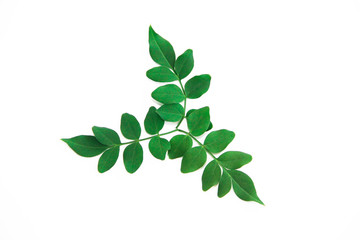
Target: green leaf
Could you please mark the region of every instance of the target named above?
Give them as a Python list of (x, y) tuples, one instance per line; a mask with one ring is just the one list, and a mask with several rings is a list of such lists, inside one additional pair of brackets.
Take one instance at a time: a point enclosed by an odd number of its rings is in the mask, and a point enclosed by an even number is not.
[(97, 140), (101, 143), (108, 146), (118, 145), (121, 143), (120, 140), (119, 136), (114, 130), (107, 128), (94, 126), (92, 129), (93, 132)]
[(169, 68), (161, 66), (150, 69), (146, 72), (146, 76), (150, 79), (157, 82), (171, 82), (177, 80), (179, 80), (176, 74), (169, 69)]
[(124, 163), (126, 169), (129, 173), (133, 173), (137, 171), (137, 170), (141, 165), (143, 161), (143, 149), (141, 145), (137, 142), (131, 144), (126, 147), (123, 153), (123, 157)]
[(152, 98), (159, 102), (166, 104), (178, 103), (182, 102), (185, 98), (184, 94), (178, 86), (174, 84), (167, 84), (167, 85), (159, 87), (151, 93)]
[(86, 157), (92, 157), (96, 156), (100, 154), (108, 148), (108, 146), (102, 144), (93, 136), (82, 135), (67, 139), (60, 139), (63, 141), (68, 144), (69, 147), (76, 153), (81, 156)]
[(208, 131), (212, 129), (213, 127), (213, 125), (211, 121), (208, 128), (206, 131)]
[(164, 125), (164, 120), (160, 117), (156, 111), (156, 108), (152, 106), (153, 107), (150, 107), (145, 118), (144, 123), (145, 129), (148, 134), (153, 135), (159, 133), (163, 127)]
[(149, 148), (150, 152), (154, 157), (158, 159), (163, 160), (165, 159), (166, 153), (170, 148), (171, 146), (168, 140), (167, 140), (158, 136), (154, 136), (149, 142)]
[(171, 122), (176, 122), (180, 120), (184, 115), (184, 109), (180, 104), (176, 103), (174, 104), (167, 104), (163, 105), (156, 111), (160, 116), (163, 120)]
[(229, 173), (231, 177), (232, 181), (233, 189), (236, 195), (241, 199), (245, 201), (254, 201), (264, 205), (264, 204), (259, 198), (257, 195), (255, 187), (253, 182), (250, 177), (246, 174), (240, 171), (234, 170), (230, 170)]
[(206, 166), (203, 172), (202, 179), (202, 187), (203, 191), (207, 191), (208, 190), (213, 186), (217, 185), (219, 182), (221, 175), (221, 170), (218, 164), (215, 160), (213, 160)]
[(194, 66), (193, 52), (190, 48), (183, 53), (183, 54), (178, 57), (175, 63), (175, 70), (178, 75), (180, 79), (182, 79), (188, 76), (192, 70)]
[(169, 152), (168, 150), (168, 155), (170, 159), (174, 159), (180, 157), (182, 157), (192, 146), (193, 142), (191, 138), (187, 135), (177, 135), (173, 137), (172, 137), (170, 141), (170, 145), (171, 145)]
[(136, 118), (132, 115), (127, 113), (124, 113), (121, 118), (121, 131), (125, 138), (135, 140), (139, 139), (141, 134), (141, 128), (139, 123)]
[(171, 44), (166, 40), (156, 33), (150, 25), (149, 30), (149, 50), (151, 57), (154, 61), (160, 65), (171, 68), (174, 68), (175, 57), (175, 53), (173, 48)]
[(190, 133), (194, 135), (195, 136), (199, 136), (201, 135), (208, 129), (210, 122), (209, 107), (204, 107), (194, 111), (186, 118), (187, 120), (188, 130), (189, 128)]
[(181, 172), (184, 173), (188, 173), (193, 172), (197, 170), (203, 166), (206, 162), (207, 157), (206, 152), (202, 146), (198, 146), (190, 149), (185, 153), (182, 159), (181, 168)]
[[(195, 111), (197, 109), (192, 109), (188, 110), (188, 112), (186, 114), (186, 118), (190, 116), (189, 115)], [(208, 129), (205, 131), (208, 131), (212, 129), (213, 127), (213, 125), (211, 121), (210, 121)]]
[(207, 74), (202, 74), (204, 75), (195, 76), (186, 82), (185, 87), (185, 92), (187, 97), (191, 99), (195, 99), (200, 97), (205, 93), (208, 91), (210, 84), (211, 76)]
[(237, 151), (230, 151), (223, 153), (218, 159), (221, 163), (222, 166), (227, 168), (230, 169), (237, 169), (247, 164), (252, 161), (252, 156), (246, 153), (241, 152)]
[(113, 147), (104, 152), (101, 156), (98, 163), (98, 171), (101, 173), (103, 173), (107, 171), (112, 168), (115, 164), (118, 158), (119, 154), (119, 146), (115, 146), (117, 147)]
[(225, 171), (223, 171), (219, 184), (218, 189), (218, 197), (221, 198), (227, 194), (231, 189), (231, 179), (229, 174)]
[(222, 151), (231, 143), (235, 136), (235, 133), (231, 131), (223, 129), (215, 131), (214, 131), (208, 134), (204, 142), (205, 147), (210, 151), (213, 153), (218, 153)]

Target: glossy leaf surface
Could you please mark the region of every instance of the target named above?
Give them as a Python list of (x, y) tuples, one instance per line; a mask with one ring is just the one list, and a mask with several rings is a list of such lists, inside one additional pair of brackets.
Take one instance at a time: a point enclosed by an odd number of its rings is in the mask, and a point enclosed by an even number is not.
[(221, 175), (221, 170), (218, 164), (215, 160), (214, 160), (209, 163), (208, 163), (203, 172), (202, 177), (202, 187), (203, 191), (207, 191), (208, 190), (213, 186), (217, 185), (219, 183)]
[(223, 129), (215, 131), (214, 131), (208, 134), (204, 142), (205, 147), (210, 151), (213, 153), (218, 153), (222, 151), (231, 143), (235, 136), (235, 133), (231, 131)]
[(181, 157), (192, 147), (193, 143), (192, 138), (186, 135), (177, 135), (173, 137), (172, 137), (170, 141), (170, 145), (171, 145), (169, 152), (168, 150), (168, 155), (170, 159), (173, 159)]
[(231, 179), (229, 174), (225, 171), (223, 171), (222, 176), (221, 176), (218, 188), (218, 197), (220, 198), (226, 195), (231, 189)]
[(189, 128), (190, 133), (194, 135), (195, 136), (199, 136), (203, 134), (208, 129), (210, 122), (210, 120), (209, 107), (204, 107), (194, 111), (186, 118), (187, 120), (188, 130)]
[(70, 148), (76, 153), (81, 156), (86, 157), (92, 157), (96, 156), (100, 154), (108, 148), (108, 146), (102, 144), (93, 136), (84, 135), (80, 135), (72, 138), (66, 139), (60, 139), (62, 140), (66, 143), (67, 143)]
[(246, 153), (241, 152), (237, 151), (230, 151), (223, 153), (217, 160), (221, 162), (221, 165), (229, 169), (236, 169), (240, 168), (244, 165), (248, 164), (252, 160), (252, 156)]
[(150, 107), (145, 118), (144, 122), (144, 126), (147, 133), (151, 135), (157, 134), (162, 129), (164, 125), (164, 121), (159, 115), (156, 111), (156, 108), (152, 106), (153, 107)]
[(178, 86), (174, 84), (167, 84), (167, 85), (159, 87), (151, 93), (152, 98), (159, 102), (166, 104), (178, 103), (182, 102), (185, 98), (184, 94)]
[(207, 157), (206, 152), (202, 146), (198, 146), (190, 149), (186, 151), (182, 159), (181, 166), (181, 172), (184, 173), (188, 173), (193, 172), (197, 170), (203, 166), (206, 162)]
[(187, 97), (191, 99), (195, 99), (200, 97), (205, 93), (208, 91), (210, 84), (211, 77), (207, 74), (203, 74), (203, 75), (196, 76), (187, 81), (185, 85), (185, 92)]
[(136, 118), (132, 115), (127, 113), (124, 113), (121, 118), (121, 131), (124, 137), (128, 139), (136, 140), (140, 138), (141, 132), (141, 128), (139, 123)]
[(172, 82), (178, 80), (178, 79), (177, 75), (168, 68), (166, 67), (160, 66), (151, 69), (146, 72), (146, 76), (150, 79), (157, 82)]
[(171, 122), (176, 122), (180, 120), (184, 115), (184, 109), (180, 104), (176, 103), (174, 104), (166, 104), (161, 106), (157, 111), (157, 112), (163, 120)]
[(126, 147), (123, 153), (123, 159), (126, 170), (130, 173), (133, 173), (137, 171), (137, 170), (141, 165), (143, 161), (143, 150), (141, 145), (137, 142), (131, 144)]
[(105, 151), (101, 156), (98, 163), (98, 171), (101, 173), (103, 173), (107, 171), (112, 168), (115, 164), (119, 156), (119, 147), (117, 146), (115, 147), (113, 147)]
[(120, 144), (120, 140), (119, 136), (114, 130), (107, 128), (94, 126), (92, 129), (93, 132), (97, 140), (101, 143), (108, 146), (118, 145)]
[(174, 68), (175, 58), (175, 53), (173, 48), (171, 44), (165, 39), (156, 33), (150, 25), (149, 30), (149, 49), (150, 55), (153, 60), (160, 65), (171, 68)]
[(156, 158), (162, 160), (164, 160), (166, 156), (167, 151), (170, 149), (170, 145), (169, 141), (163, 138), (158, 137), (160, 136), (154, 136), (149, 142), (149, 150), (152, 155)]
[(194, 66), (193, 52), (190, 48), (183, 53), (183, 54), (178, 57), (175, 63), (175, 70), (178, 75), (180, 79), (182, 79), (188, 76), (192, 70)]

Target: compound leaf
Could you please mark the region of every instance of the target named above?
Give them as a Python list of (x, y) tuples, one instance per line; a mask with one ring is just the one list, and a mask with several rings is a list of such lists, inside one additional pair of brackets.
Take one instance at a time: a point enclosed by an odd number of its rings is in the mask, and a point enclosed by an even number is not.
[(209, 163), (208, 163), (203, 172), (202, 177), (202, 187), (203, 191), (205, 191), (209, 190), (212, 186), (214, 186), (218, 184), (221, 176), (221, 171), (220, 167), (216, 161), (214, 160)]
[(100, 154), (108, 148), (108, 146), (102, 144), (93, 136), (84, 135), (80, 135), (72, 138), (66, 139), (60, 139), (63, 141), (68, 144), (69, 147), (76, 153), (81, 156), (86, 157), (92, 157), (96, 156)]
[(187, 135), (177, 135), (173, 137), (172, 137), (170, 141), (170, 145), (171, 145), (169, 152), (168, 150), (168, 155), (170, 159), (174, 159), (180, 157), (182, 157), (192, 146), (193, 142), (191, 138)]
[(159, 66), (160, 67), (155, 67), (151, 69), (146, 72), (146, 76), (150, 79), (157, 82), (171, 82), (177, 80), (179, 80), (178, 79), (177, 75), (168, 68), (167, 67)]
[(153, 91), (151, 95), (153, 99), (154, 99), (159, 102), (166, 104), (178, 103), (182, 102), (185, 98), (184, 94), (178, 86), (174, 84), (167, 84), (167, 85), (159, 87)]
[(190, 149), (185, 153), (182, 159), (181, 166), (181, 172), (184, 173), (188, 173), (193, 172), (197, 170), (203, 166), (206, 162), (207, 157), (206, 152), (202, 146), (198, 146)]
[(210, 122), (209, 107), (204, 107), (197, 110), (195, 110), (186, 118), (189, 131), (195, 136), (199, 136), (203, 134), (208, 129)]
[(175, 63), (175, 70), (178, 75), (180, 79), (180, 80), (188, 76), (192, 70), (194, 66), (193, 52), (190, 48), (183, 53), (183, 54), (178, 57)]
[(204, 142), (204, 144), (208, 150), (212, 152), (213, 153), (218, 153), (224, 150), (231, 142), (234, 138), (235, 137), (235, 133), (231, 131), (225, 129), (221, 129), (221, 130), (214, 131), (208, 134)]
[(185, 87), (185, 92), (187, 97), (191, 99), (195, 99), (200, 97), (205, 93), (208, 91), (210, 84), (211, 76), (207, 74), (202, 74), (204, 75), (195, 76), (186, 82)]
[(230, 169), (237, 169), (247, 164), (252, 160), (252, 156), (246, 153), (241, 152), (237, 151), (230, 151), (223, 153), (218, 159), (218, 161), (220, 161), (222, 166), (227, 168)]
[(149, 142), (149, 150), (152, 155), (156, 158), (162, 160), (164, 160), (167, 152), (170, 148), (171, 146), (168, 140), (167, 140), (158, 136), (154, 136)]
[(164, 124), (164, 120), (160, 117), (156, 111), (156, 108), (152, 106), (153, 107), (150, 107), (145, 118), (144, 122), (144, 126), (147, 133), (153, 135), (159, 133), (159, 131), (163, 128)]
[(160, 65), (171, 68), (174, 68), (175, 57), (175, 53), (173, 48), (171, 44), (165, 39), (163, 38), (155, 32), (151, 26), (149, 28), (149, 49), (150, 55), (153, 60)]
[(218, 188), (218, 197), (221, 198), (227, 194), (231, 189), (231, 179), (229, 175), (226, 171), (223, 171), (222, 176), (221, 176)]
[(112, 168), (115, 164), (118, 158), (119, 154), (119, 146), (115, 146), (117, 147), (113, 147), (105, 151), (101, 156), (98, 163), (98, 171), (101, 173), (103, 173), (107, 171)]
[(136, 118), (132, 115), (127, 113), (124, 113), (121, 118), (121, 131), (124, 137), (128, 139), (136, 140), (140, 138), (141, 132), (141, 128), (139, 123)]
[(124, 163), (126, 169), (129, 173), (133, 173), (137, 171), (137, 170), (141, 165), (143, 161), (143, 149), (140, 143), (136, 142), (131, 144), (126, 147), (123, 153), (123, 157)]
[(229, 173), (231, 177), (232, 181), (233, 189), (236, 195), (241, 199), (245, 201), (254, 201), (264, 205), (264, 204), (259, 198), (257, 195), (255, 187), (253, 182), (250, 177), (246, 174), (240, 171), (234, 170), (230, 170)]
[(184, 115), (184, 109), (180, 104), (176, 103), (174, 104), (167, 104), (163, 105), (156, 111), (160, 116), (163, 120), (171, 122), (176, 122), (180, 120)]
[(94, 126), (92, 129), (93, 132), (97, 140), (101, 143), (105, 145), (110, 146), (118, 145), (121, 143), (120, 140), (119, 136), (114, 130), (107, 128)]

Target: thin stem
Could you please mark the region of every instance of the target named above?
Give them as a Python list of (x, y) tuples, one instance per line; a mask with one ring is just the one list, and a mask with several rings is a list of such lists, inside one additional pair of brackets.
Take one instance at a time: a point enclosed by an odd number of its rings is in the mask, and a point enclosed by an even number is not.
[[(184, 115), (179, 122), (176, 127), (177, 130), (178, 128), (184, 119), (185, 118), (186, 110), (186, 103), (187, 97), (182, 83), (180, 79), (178, 80), (182, 91), (185, 97), (184, 102)], [(174, 70), (175, 74), (176, 74), (176, 73)]]
[(175, 129), (173, 130), (165, 133), (159, 134), (158, 134), (145, 138), (137, 140), (134, 140), (132, 141), (119, 144), (118, 146), (125, 145), (137, 142), (139, 142), (143, 141), (148, 140), (156, 136), (160, 136), (167, 135), (173, 133), (177, 131), (177, 129)]

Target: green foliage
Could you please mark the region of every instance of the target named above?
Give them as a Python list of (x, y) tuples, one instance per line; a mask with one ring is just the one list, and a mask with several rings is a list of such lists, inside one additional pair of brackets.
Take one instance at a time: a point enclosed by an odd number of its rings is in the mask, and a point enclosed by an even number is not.
[[(62, 140), (77, 154), (84, 157), (93, 157), (101, 154), (98, 163), (98, 172), (103, 173), (111, 169), (116, 163), (120, 154), (120, 148), (124, 145), (123, 156), (123, 161), (126, 171), (130, 173), (136, 172), (143, 162), (144, 154), (141, 142), (149, 139), (148, 150), (156, 159), (165, 160), (167, 154), (169, 159), (174, 159), (182, 157), (180, 170), (183, 174), (193, 172), (203, 167), (206, 163), (208, 154), (212, 160), (205, 167), (201, 178), (203, 191), (207, 191), (218, 184), (217, 194), (220, 198), (225, 196), (232, 188), (236, 196), (245, 201), (252, 201), (263, 204), (258, 196), (253, 182), (249, 176), (240, 171), (236, 170), (249, 163), (252, 159), (251, 155), (238, 151), (229, 151), (222, 153), (235, 137), (235, 133), (225, 129), (216, 130), (209, 133), (205, 138), (204, 143), (200, 142), (197, 137), (212, 129), (213, 125), (210, 119), (209, 107), (204, 107), (197, 109), (191, 109), (186, 112), (187, 99), (198, 99), (209, 90), (211, 78), (209, 74), (203, 74), (191, 77), (183, 86), (182, 79), (189, 76), (194, 66), (193, 50), (189, 49), (176, 58), (174, 50), (170, 43), (154, 31), (150, 25), (149, 32), (149, 50), (151, 58), (159, 65), (152, 68), (145, 73), (148, 78), (159, 83), (175, 82), (177, 84), (168, 84), (157, 87), (150, 96), (161, 104), (158, 108), (153, 106), (149, 108), (144, 120), (144, 129), (150, 136), (140, 139), (141, 133), (141, 127), (135, 116), (125, 113), (121, 116), (120, 129), (122, 135), (131, 141), (122, 142), (117, 132), (108, 128), (94, 126), (92, 129), (94, 136), (83, 135)], [(176, 123), (174, 130), (161, 133), (166, 121)], [(181, 125), (185, 121), (189, 131), (181, 129)], [(175, 134), (169, 141), (162, 136)], [(218, 157), (213, 154), (221, 153)], [(198, 144), (193, 147), (193, 143)]]

